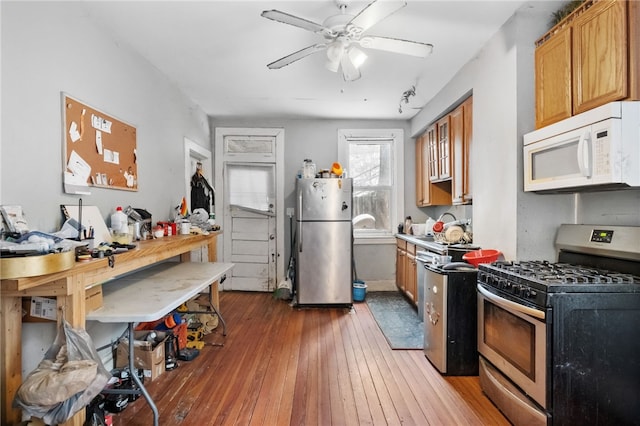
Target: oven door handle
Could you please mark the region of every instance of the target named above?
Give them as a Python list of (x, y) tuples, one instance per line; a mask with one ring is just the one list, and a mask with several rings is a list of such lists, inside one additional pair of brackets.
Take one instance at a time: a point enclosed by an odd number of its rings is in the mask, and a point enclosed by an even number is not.
[(490, 292), (485, 289), (479, 284), (477, 284), (477, 288), (480, 293), (485, 297), (495, 303), (505, 308), (513, 310), (543, 320), (545, 319), (545, 312), (525, 306), (515, 302), (505, 299)]

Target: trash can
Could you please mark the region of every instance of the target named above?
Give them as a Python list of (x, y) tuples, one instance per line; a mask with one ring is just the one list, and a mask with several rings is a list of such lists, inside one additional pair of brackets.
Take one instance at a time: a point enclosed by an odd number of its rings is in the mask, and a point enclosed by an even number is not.
[(360, 280), (355, 280), (353, 283), (353, 300), (356, 302), (361, 302), (365, 300), (367, 286), (365, 282)]

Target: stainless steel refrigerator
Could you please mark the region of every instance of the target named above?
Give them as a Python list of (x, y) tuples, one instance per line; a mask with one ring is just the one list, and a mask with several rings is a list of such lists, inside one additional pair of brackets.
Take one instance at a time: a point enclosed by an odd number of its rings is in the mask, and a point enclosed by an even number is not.
[(352, 179), (328, 178), (299, 178), (296, 185), (297, 202), (296, 209), (296, 281), (297, 303), (301, 305), (325, 305), (352, 304)]

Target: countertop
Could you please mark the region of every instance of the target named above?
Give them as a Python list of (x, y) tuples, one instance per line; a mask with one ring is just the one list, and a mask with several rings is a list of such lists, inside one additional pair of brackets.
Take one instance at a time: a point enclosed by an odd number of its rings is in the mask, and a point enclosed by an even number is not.
[(436, 242), (433, 236), (419, 236), (408, 234), (396, 234), (395, 236), (408, 242), (414, 244), (418, 247), (423, 249), (441, 254), (445, 254), (450, 249), (475, 250), (481, 247), (471, 244), (448, 244)]

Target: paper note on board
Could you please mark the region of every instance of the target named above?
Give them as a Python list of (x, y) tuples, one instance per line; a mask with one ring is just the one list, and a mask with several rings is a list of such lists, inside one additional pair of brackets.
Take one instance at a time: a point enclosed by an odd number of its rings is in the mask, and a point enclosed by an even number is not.
[(71, 153), (67, 167), (73, 174), (77, 179), (82, 181), (86, 183), (90, 175), (91, 171), (91, 167), (74, 149)]
[(78, 128), (77, 123), (73, 122), (70, 124), (69, 134), (72, 142), (75, 142), (79, 140), (81, 136), (79, 132), (78, 133)]
[(96, 146), (98, 154), (102, 155), (103, 154), (102, 141), (102, 133), (98, 130), (96, 130)]

